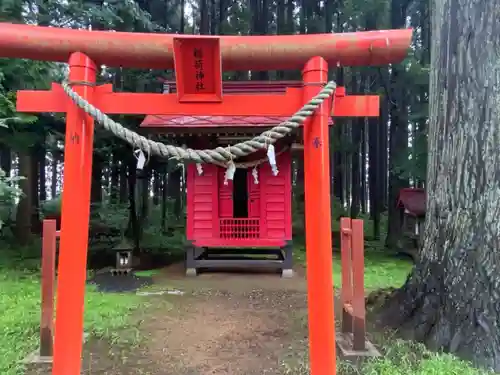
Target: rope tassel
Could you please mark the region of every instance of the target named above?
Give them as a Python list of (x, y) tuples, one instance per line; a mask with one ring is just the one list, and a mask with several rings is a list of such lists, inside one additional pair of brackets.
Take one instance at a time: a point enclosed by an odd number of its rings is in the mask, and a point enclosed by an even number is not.
[(274, 145), (270, 144), (267, 149), (267, 154), (270, 166), (271, 166), (271, 169), (274, 176), (277, 176), (279, 172), (277, 166), (276, 161), (276, 157), (275, 152)]
[(254, 179), (254, 184), (257, 185), (259, 184), (258, 175), (258, 171), (257, 166), (255, 166), (252, 171), (252, 175)]
[(231, 180), (231, 181), (233, 180), (236, 169), (236, 168), (235, 164), (231, 161), (228, 165), (228, 166), (225, 173), (224, 185), (228, 185), (228, 181)]
[(203, 173), (203, 168), (201, 163), (196, 163), (196, 168), (199, 176), (201, 176)]

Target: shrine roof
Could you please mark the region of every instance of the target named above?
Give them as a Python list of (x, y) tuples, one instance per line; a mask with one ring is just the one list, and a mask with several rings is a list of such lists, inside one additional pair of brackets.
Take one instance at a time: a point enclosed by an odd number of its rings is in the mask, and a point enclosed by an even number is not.
[[(147, 115), (140, 125), (141, 128), (176, 128), (180, 130), (183, 128), (222, 128), (267, 127), (271, 127), (276, 125), (289, 119), (288, 117), (274, 117), (252, 116), (188, 116), (166, 115)], [(332, 122), (330, 117), (329, 123), (331, 126)]]
[(398, 207), (402, 207), (407, 210), (410, 214), (414, 216), (421, 217), (425, 216), (426, 210), (426, 194), (424, 189), (416, 188), (405, 188), (400, 190), (398, 201)]
[[(141, 128), (151, 129), (158, 128), (167, 128), (182, 132), (183, 128), (192, 130), (194, 128), (220, 128), (271, 127), (288, 120), (288, 117), (245, 116), (213, 116), (209, 115), (203, 116), (175, 115), (147, 115), (140, 125)], [(284, 94), (287, 88), (295, 88), (302, 87), (303, 83), (300, 81), (223, 81), (223, 93), (228, 94)], [(165, 92), (172, 93), (176, 93), (176, 82), (163, 80)], [(330, 118), (329, 125), (333, 124)]]
[(250, 116), (187, 116), (165, 115), (147, 115), (141, 124), (141, 127), (186, 127), (190, 128), (195, 127), (222, 127), (255, 126), (273, 126), (288, 119), (284, 117), (272, 117)]

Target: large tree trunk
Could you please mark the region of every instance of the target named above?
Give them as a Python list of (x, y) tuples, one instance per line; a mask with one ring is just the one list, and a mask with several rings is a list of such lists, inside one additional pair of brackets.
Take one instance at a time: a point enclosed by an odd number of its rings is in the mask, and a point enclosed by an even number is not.
[(434, 0), (432, 13), (432, 49), (430, 90), (429, 161), (427, 176), (427, 212), (421, 257), (405, 285), (389, 303), (384, 317), (386, 321), (404, 328), (412, 328), (416, 339), (424, 341), (433, 348), (443, 349), (471, 359), (477, 364), (500, 370), (500, 277), (497, 271), (500, 264), (500, 226), (497, 221), (500, 214), (500, 152), (500, 64), (498, 54), (500, 50), (500, 24), (497, 19), (500, 0), (478, 0), (467, 2), (456, 0)]

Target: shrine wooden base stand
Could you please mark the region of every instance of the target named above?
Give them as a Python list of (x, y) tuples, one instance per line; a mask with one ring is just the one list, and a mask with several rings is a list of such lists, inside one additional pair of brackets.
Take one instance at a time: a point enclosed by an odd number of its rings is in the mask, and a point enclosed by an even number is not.
[(291, 278), (293, 275), (293, 257), (292, 246), (291, 242), (282, 248), (276, 249), (255, 248), (241, 249), (213, 248), (203, 248), (190, 245), (186, 246), (186, 276), (197, 276), (199, 270), (210, 270), (231, 268), (244, 269), (280, 270), (283, 278)]
[(353, 333), (336, 332), (336, 343), (339, 350), (339, 355), (344, 358), (369, 357), (377, 357), (381, 356), (380, 352), (376, 348), (369, 340), (365, 339), (364, 350), (358, 350), (354, 349)]

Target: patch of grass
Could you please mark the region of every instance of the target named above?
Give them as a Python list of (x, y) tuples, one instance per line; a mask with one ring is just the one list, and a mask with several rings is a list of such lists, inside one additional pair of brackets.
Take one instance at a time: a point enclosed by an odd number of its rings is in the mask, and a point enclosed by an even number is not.
[[(401, 259), (389, 254), (385, 254), (381, 252), (375, 251), (365, 255), (365, 288), (367, 291), (390, 287), (399, 287), (403, 285), (413, 266), (412, 260), (406, 259)], [(341, 285), (341, 278), (340, 255), (334, 258), (334, 277), (336, 285)]]
[[(399, 258), (393, 253), (387, 250), (383, 245), (382, 240), (367, 240), (373, 232), (373, 221), (364, 217), (365, 253), (365, 289), (368, 292), (378, 289), (390, 287), (399, 287), (403, 285), (412, 268), (413, 264), (409, 258)], [(341, 274), (342, 269), (341, 264), (341, 257), (338, 249), (333, 254), (333, 274), (335, 287), (339, 287), (342, 285)], [(294, 255), (296, 262), (306, 264), (306, 253), (304, 240), (299, 238), (295, 241), (296, 243)], [(383, 215), (381, 223), (382, 231), (381, 238), (385, 238), (386, 219)], [(336, 231), (340, 230), (340, 223), (337, 221), (332, 221), (332, 230)]]
[(144, 270), (140, 271), (134, 271), (134, 274), (139, 277), (151, 277), (157, 275), (159, 272), (159, 270)]
[[(0, 375), (15, 375), (22, 374), (24, 368), (20, 361), (28, 354), (38, 348), (40, 313), (40, 284), (39, 273), (33, 270), (19, 269), (11, 269), (1, 265), (0, 271)], [(133, 344), (137, 338), (137, 330), (123, 329), (131, 326), (134, 320), (132, 313), (140, 307), (144, 307), (144, 300), (137, 296), (129, 294), (103, 294), (98, 292), (92, 287), (88, 287), (87, 292), (84, 319), (85, 331), (94, 336), (107, 338), (114, 343), (126, 341), (128, 343)]]
[[(425, 348), (423, 344), (398, 339), (393, 337), (385, 336), (383, 339), (385, 343), (378, 345), (383, 353), (382, 357), (366, 360), (355, 364), (345, 361), (339, 361), (338, 373), (342, 375), (404, 375), (408, 374), (417, 375), (439, 375), (443, 374), (450, 375), (488, 375), (494, 373), (481, 369), (475, 368), (469, 363), (449, 354), (436, 352), (431, 352)], [(382, 338), (374, 339), (381, 342)]]
[[(494, 372), (475, 368), (469, 362), (461, 360), (453, 355), (440, 352), (430, 352), (423, 344), (396, 338), (395, 333), (371, 334), (370, 339), (383, 355), (377, 358), (361, 358), (354, 361), (337, 359), (337, 375), (344, 375), (461, 375), (494, 375)], [(282, 363), (282, 373), (288, 375), (310, 375), (309, 365), (308, 340), (302, 335), (296, 337), (294, 345)], [(295, 321), (298, 326), (295, 332), (304, 332), (307, 328), (307, 317), (305, 313), (295, 315)], [(337, 329), (340, 328), (337, 321)]]
[(139, 338), (139, 333), (134, 316), (134, 312), (140, 308), (145, 309), (149, 307), (150, 303), (137, 295), (128, 293), (118, 294), (103, 293), (97, 292), (94, 286), (87, 286), (85, 310), (84, 315), (84, 330), (93, 336), (106, 338), (113, 343), (121, 343), (134, 344), (138, 342)]
[[(413, 265), (411, 260), (398, 258), (392, 254), (377, 250), (365, 252), (365, 287), (366, 291), (370, 291), (382, 288), (391, 287), (399, 287), (403, 285)], [(341, 274), (342, 271), (340, 254), (335, 253), (333, 256), (333, 274), (335, 287), (339, 287), (342, 285)], [(300, 250), (295, 253), (296, 262), (305, 263), (305, 250)]]

